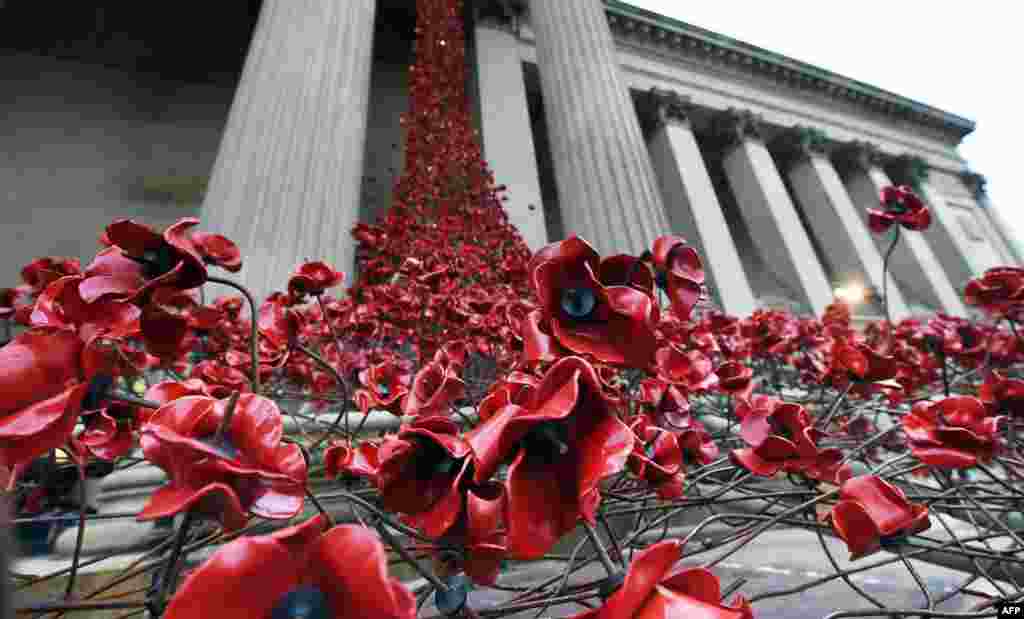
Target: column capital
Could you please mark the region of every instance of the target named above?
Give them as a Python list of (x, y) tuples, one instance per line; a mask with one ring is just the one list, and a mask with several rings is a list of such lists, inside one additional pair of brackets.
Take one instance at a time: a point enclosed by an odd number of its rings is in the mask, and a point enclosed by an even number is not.
[(685, 126), (690, 126), (690, 114), (694, 106), (689, 96), (680, 95), (678, 92), (654, 87), (649, 90), (647, 95), (651, 113), (649, 121), (653, 128), (659, 128), (669, 124), (679, 124)]
[(472, 0), (472, 10), (475, 23), (479, 26), (515, 32), (522, 16), (526, 9), (524, 0)]
[(792, 165), (798, 162), (808, 160), (813, 157), (819, 157), (828, 158), (834, 150), (834, 145), (823, 131), (813, 128), (797, 125), (783, 131), (779, 136), (772, 140), (770, 147), (780, 155), (786, 165)]
[(929, 167), (926, 161), (922, 158), (916, 155), (908, 154), (904, 154), (891, 158), (887, 163), (887, 171), (889, 171), (890, 175), (897, 184), (905, 184), (911, 186), (916, 192), (921, 192), (921, 185), (927, 181), (929, 174)]
[(886, 162), (886, 157), (874, 143), (858, 140), (854, 140), (844, 144), (835, 150), (834, 155), (838, 161), (845, 165), (858, 168), (866, 172), (873, 168), (883, 166)]
[(987, 193), (987, 178), (982, 174), (969, 170), (964, 170), (960, 175), (962, 181), (971, 192), (973, 197), (978, 201), (979, 205), (984, 206), (984, 198)]
[(742, 143), (747, 140), (756, 140), (764, 143), (763, 119), (761, 115), (745, 109), (730, 108), (714, 116), (712, 121), (710, 132), (713, 139), (723, 151)]

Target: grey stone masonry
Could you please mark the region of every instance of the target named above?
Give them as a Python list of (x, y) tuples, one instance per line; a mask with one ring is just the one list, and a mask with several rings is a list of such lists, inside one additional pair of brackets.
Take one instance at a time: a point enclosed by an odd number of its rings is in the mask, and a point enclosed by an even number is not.
[(655, 89), (649, 94), (656, 117), (648, 141), (651, 157), (661, 184), (662, 193), (673, 232), (681, 235), (694, 244), (700, 253), (708, 279), (707, 286), (715, 292), (724, 311), (737, 316), (747, 316), (756, 309), (756, 302), (734, 241), (732, 237), (687, 115), (688, 103), (677, 94)]
[(713, 123), (713, 134), (723, 152), (723, 168), (743, 219), (760, 254), (783, 281), (799, 292), (814, 314), (820, 316), (833, 298), (833, 293), (774, 161), (762, 137), (759, 118), (748, 112), (730, 109), (718, 115)]
[(305, 259), (325, 260), (351, 276), (354, 260), (354, 241), (349, 232), (358, 219), (369, 97), (369, 87), (376, 0), (265, 0), (224, 134), (202, 211), (205, 227), (228, 236), (239, 245), (245, 262), (240, 278), (260, 299), (272, 290), (284, 290), (289, 274)]
[(654, 239), (669, 232), (669, 226), (655, 174), (628, 90), (620, 75), (616, 51), (602, 3), (598, 0), (530, 0), (529, 19), (536, 38), (537, 57), (545, 114), (549, 131), (559, 202), (566, 234), (582, 236), (604, 256), (620, 253), (639, 254), (650, 248)]

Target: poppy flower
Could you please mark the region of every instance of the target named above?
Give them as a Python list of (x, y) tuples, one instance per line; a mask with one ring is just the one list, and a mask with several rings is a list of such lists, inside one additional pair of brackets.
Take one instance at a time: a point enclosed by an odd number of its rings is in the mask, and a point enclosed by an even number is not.
[(88, 384), (82, 382), (81, 367), (82, 342), (73, 331), (36, 328), (20, 334), (0, 349), (0, 452), (0, 465), (11, 469), (65, 444), (71, 436), (88, 390)]
[(692, 310), (701, 297), (705, 276), (702, 262), (696, 250), (688, 245), (685, 240), (677, 236), (662, 236), (655, 240), (652, 250), (653, 260), (658, 272), (658, 282), (667, 292), (673, 311), (682, 320), (688, 320)]
[(840, 500), (825, 517), (832, 525), (839, 537), (845, 541), (851, 554), (850, 559), (855, 560), (877, 551), (888, 541), (921, 532), (929, 528), (930, 524), (927, 507), (921, 504), (910, 503), (900, 489), (873, 475), (848, 478), (840, 486)]
[(690, 404), (683, 392), (676, 386), (660, 379), (655, 378), (651, 379), (643, 379), (640, 384), (640, 401), (651, 408), (651, 417), (655, 425), (671, 430), (679, 430), (691, 427), (694, 421), (690, 414)]
[(879, 234), (884, 233), (894, 224), (898, 224), (909, 230), (922, 231), (928, 228), (931, 222), (930, 211), (909, 186), (887, 186), (880, 191), (880, 204), (883, 210), (875, 209), (868, 209), (869, 217), (869, 228), (874, 232)]
[(356, 390), (353, 397), (355, 402), (365, 414), (372, 409), (378, 409), (385, 410), (397, 416), (401, 416), (401, 409), (402, 399), (408, 392), (407, 383), (408, 379), (407, 375), (403, 374), (394, 362), (387, 361), (372, 366), (360, 372), (358, 377), (364, 388)]
[(383, 442), (377, 454), (380, 464), (377, 475), (377, 481), (383, 505), (391, 511), (402, 513), (406, 522), (420, 529), (429, 537), (438, 538), (454, 524), (462, 508), (462, 493), (459, 485), (469, 463), (470, 445), (459, 436), (459, 427), (449, 419), (437, 417), (418, 418)]
[(55, 281), (63, 277), (81, 274), (81, 266), (78, 259), (70, 258), (61, 258), (48, 256), (35, 259), (21, 269), (21, 278), (32, 292), (39, 292), (43, 290)]
[(659, 348), (656, 354), (656, 361), (659, 378), (680, 387), (687, 393), (695, 393), (708, 390), (718, 385), (719, 378), (715, 372), (711, 360), (701, 352), (696, 350), (684, 351), (674, 345)]
[(619, 282), (608, 284), (599, 279), (601, 260), (597, 252), (582, 239), (574, 236), (566, 240), (549, 245), (537, 252), (530, 265), (530, 280), (545, 317), (549, 321), (551, 333), (561, 345), (574, 353), (591, 355), (603, 362), (645, 367), (653, 354), (656, 343), (653, 324), (656, 315), (654, 301), (645, 293)]
[(147, 295), (153, 289), (165, 286), (180, 289), (191, 289), (204, 284), (207, 277), (205, 265), (187, 231), (199, 223), (197, 218), (182, 218), (160, 234), (146, 226), (130, 220), (118, 220), (107, 226), (106, 233), (112, 245), (98, 254), (85, 270), (85, 280), (81, 286), (81, 295), (89, 304), (102, 297), (134, 300)]
[(334, 443), (325, 450), (324, 455), (325, 474), (329, 478), (333, 479), (343, 475), (367, 479), (376, 485), (380, 466), (379, 452), (380, 443), (372, 441), (362, 441), (353, 446), (342, 443)]
[(846, 467), (840, 468), (842, 452), (835, 448), (819, 450), (816, 442), (823, 434), (813, 427), (809, 413), (800, 405), (763, 399), (758, 402), (759, 406), (745, 412), (741, 422), (740, 436), (752, 447), (731, 451), (730, 456), (733, 461), (758, 476), (770, 477), (782, 471), (790, 473), (800, 473), (810, 478), (833, 483)]
[(636, 439), (630, 429), (617, 418), (603, 394), (599, 377), (591, 364), (579, 357), (567, 357), (557, 362), (548, 370), (525, 405), (509, 404), (474, 428), (466, 437), (472, 448), (476, 483), (486, 482), (506, 459), (511, 458), (507, 479), (509, 499), (509, 527), (508, 548), (511, 556), (528, 559), (541, 557), (565, 534), (575, 528), (579, 517), (593, 523), (601, 497), (599, 483), (604, 477), (622, 471)]
[(834, 340), (831, 349), (831, 365), (828, 371), (828, 378), (833, 386), (841, 389), (853, 381), (867, 387), (871, 384), (895, 379), (899, 372), (899, 363), (894, 357), (865, 343), (853, 343), (842, 336)]
[(83, 449), (96, 458), (112, 461), (127, 454), (135, 447), (134, 432), (137, 424), (135, 407), (120, 403), (111, 403), (106, 407), (83, 417), (85, 428), (75, 439)]
[(451, 406), (464, 394), (465, 384), (458, 376), (455, 366), (434, 362), (427, 364), (416, 374), (411, 386), (402, 401), (402, 411), (405, 415), (418, 416), (447, 415)]
[(238, 396), (233, 413), (225, 422), (230, 401), (201, 396), (182, 397), (162, 406), (142, 428), (141, 444), (145, 458), (164, 470), (169, 478), (169, 483), (157, 490), (139, 515), (140, 521), (170, 516), (192, 508), (220, 520), (226, 529), (237, 529), (244, 525), (248, 512), (261, 517), (273, 519), (290, 519), (302, 509), (308, 468), (298, 445), (281, 443), (283, 423), (279, 409), (270, 399), (250, 393)]
[(730, 395), (742, 397), (749, 394), (753, 384), (752, 382), (753, 372), (751, 368), (742, 363), (734, 361), (729, 361), (719, 366), (715, 372), (719, 379), (718, 389)]
[(978, 398), (967, 396), (951, 396), (937, 402), (918, 402), (901, 421), (912, 454), (922, 462), (940, 468), (969, 468), (991, 459), (998, 443), (996, 435), (999, 423), (1005, 418), (988, 416), (985, 406)]
[[(212, 396), (205, 382), (196, 378), (191, 378), (183, 381), (167, 380), (149, 386), (142, 397), (145, 401), (162, 405), (180, 398), (188, 396)], [(145, 423), (157, 409), (138, 407), (137, 412), (140, 421)]]
[(246, 392), (251, 391), (249, 378), (241, 371), (219, 362), (211, 360), (205, 360), (196, 364), (191, 373), (191, 378), (199, 379), (205, 384), (210, 396), (214, 398), (226, 398), (234, 391)]
[(493, 480), (480, 485), (473, 484), (467, 475), (462, 482), (464, 504), (458, 519), (430, 549), (442, 574), (456, 574), (463, 571), (474, 583), (490, 586), (495, 584), (503, 562), (507, 555), (507, 531), (508, 503), (505, 486)]
[(979, 389), (979, 398), (988, 408), (991, 414), (1004, 412), (1013, 417), (1024, 419), (1024, 380), (1005, 377), (997, 371), (991, 371)]
[(208, 616), (213, 608), (221, 619), (269, 619), (280, 616), (339, 617), (359, 617), (387, 619), (413, 619), (416, 613), (415, 598), (398, 580), (388, 576), (386, 551), (374, 531), (360, 525), (339, 525), (329, 529), (325, 517), (317, 516), (300, 525), (284, 529), (268, 535), (242, 537), (222, 546), (211, 557), (188, 576), (172, 597), (164, 614), (167, 619), (198, 619)]
[(239, 248), (235, 243), (223, 235), (210, 233), (196, 232), (191, 238), (195, 248), (206, 264), (218, 266), (232, 272), (239, 272), (242, 267), (242, 260)]
[(315, 296), (321, 295), (328, 289), (340, 285), (344, 280), (344, 273), (335, 270), (326, 263), (319, 261), (303, 263), (290, 278), (288, 284), (289, 293), (300, 298), (307, 294)]
[(969, 280), (965, 288), (965, 302), (969, 305), (978, 307), (991, 316), (1017, 318), (1024, 306), (1024, 269), (1016, 267), (1001, 266), (987, 270), (981, 277)]
[(637, 554), (627, 570), (622, 586), (611, 595), (600, 608), (585, 611), (571, 619), (661, 619), (689, 617), (713, 619), (753, 619), (753, 614), (748, 602), (741, 596), (736, 597), (732, 606), (722, 605), (719, 579), (706, 568), (673, 568), (682, 557), (683, 545), (679, 540), (666, 540), (652, 545)]
[(683, 484), (685, 477), (683, 453), (676, 434), (646, 423), (643, 418), (633, 423), (632, 429), (637, 438), (628, 461), (629, 470), (637, 477), (644, 480), (650, 487), (654, 488), (659, 498), (669, 500), (680, 498), (684, 491)]

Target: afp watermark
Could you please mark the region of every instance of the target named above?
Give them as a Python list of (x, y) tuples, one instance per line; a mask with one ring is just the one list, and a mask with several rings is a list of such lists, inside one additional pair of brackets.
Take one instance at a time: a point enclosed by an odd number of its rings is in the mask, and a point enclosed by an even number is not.
[(1024, 619), (1024, 602), (998, 602), (995, 606), (997, 612), (996, 616), (1000, 618), (1008, 617)]

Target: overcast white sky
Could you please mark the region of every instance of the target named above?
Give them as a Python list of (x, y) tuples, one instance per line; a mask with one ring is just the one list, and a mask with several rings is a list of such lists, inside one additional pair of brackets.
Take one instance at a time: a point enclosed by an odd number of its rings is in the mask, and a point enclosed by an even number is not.
[(1020, 108), (1024, 105), (1024, 36), (1020, 3), (1002, 0), (976, 0), (972, 2), (936, 2), (932, 0), (860, 0), (856, 2), (809, 0), (786, 0), (771, 2), (745, 0), (625, 0), (630, 3), (820, 67), (973, 120), (978, 128), (961, 143), (960, 152), (972, 169), (986, 175), (991, 203), (1014, 225), (1017, 239), (1024, 239), (1024, 189), (1024, 154), (1019, 153), (1024, 137)]

